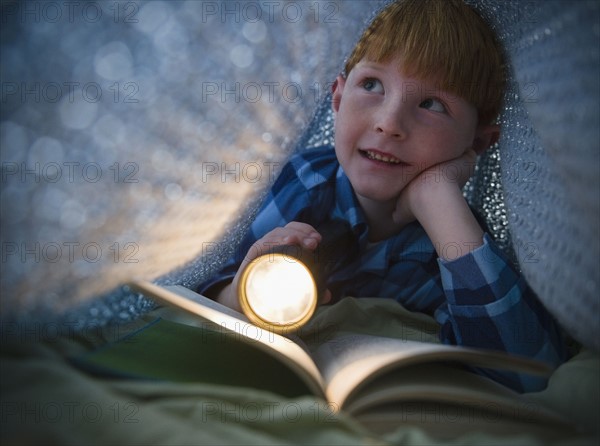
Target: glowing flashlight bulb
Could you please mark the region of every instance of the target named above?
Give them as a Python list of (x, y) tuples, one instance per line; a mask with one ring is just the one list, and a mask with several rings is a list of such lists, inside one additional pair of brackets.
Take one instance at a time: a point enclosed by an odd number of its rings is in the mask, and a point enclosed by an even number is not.
[(241, 280), (240, 287), (241, 304), (244, 311), (254, 323), (271, 329), (288, 328), (302, 324), (308, 320), (314, 311), (317, 299), (317, 289), (311, 274), (307, 267), (296, 259), (280, 254), (262, 256), (252, 262), (247, 268)]
[(282, 246), (274, 247), (271, 253), (260, 256), (248, 264), (241, 273), (237, 291), (241, 308), (250, 321), (261, 327), (281, 333), (294, 331), (306, 323), (311, 317), (316, 309), (319, 291), (324, 291), (324, 281), (334, 264), (332, 259), (338, 257), (341, 252), (351, 258), (355, 246), (351, 227), (347, 222), (339, 219), (334, 219), (319, 227), (323, 240), (314, 252), (305, 251), (293, 246)]
[(246, 290), (248, 297), (248, 303), (256, 315), (263, 320), (280, 325), (295, 324), (302, 320), (311, 309), (312, 301), (317, 297), (314, 283), (310, 273), (304, 265), (296, 260), (280, 255), (278, 256), (270, 256), (266, 259), (257, 262), (248, 275)]

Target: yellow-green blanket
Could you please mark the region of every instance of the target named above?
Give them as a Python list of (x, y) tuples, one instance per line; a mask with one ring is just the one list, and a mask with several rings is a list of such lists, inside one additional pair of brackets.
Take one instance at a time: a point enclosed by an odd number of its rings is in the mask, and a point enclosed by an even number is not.
[[(59, 444), (63, 445), (112, 444), (261, 444), (335, 445), (374, 444), (413, 445), (422, 444), (464, 445), (501, 444), (527, 445), (548, 444), (548, 438), (538, 438), (530, 432), (489, 433), (474, 426), (452, 440), (437, 438), (434, 431), (400, 424), (394, 432), (384, 435), (369, 432), (346, 414), (334, 414), (323, 401), (308, 397), (285, 398), (275, 393), (225, 384), (189, 383), (108, 378), (91, 375), (72, 365), (68, 358), (77, 357), (139, 329), (158, 317), (183, 320), (175, 311), (159, 309), (128, 325), (54, 336), (49, 327), (23, 333), (12, 329), (3, 331), (1, 363), (1, 444)], [(584, 350), (555, 371), (545, 391), (529, 395), (581, 427), (580, 433), (554, 439), (554, 444), (599, 445), (598, 425), (600, 420), (600, 357)], [(316, 343), (322, 337), (350, 331), (397, 336), (397, 330), (404, 330), (403, 335), (420, 338), (431, 336), (430, 332), (418, 332), (418, 327), (423, 327), (424, 315), (412, 315), (393, 302), (381, 299), (354, 299), (348, 298), (333, 306), (321, 308), (302, 334)], [(238, 373), (244, 374), (243, 362)]]

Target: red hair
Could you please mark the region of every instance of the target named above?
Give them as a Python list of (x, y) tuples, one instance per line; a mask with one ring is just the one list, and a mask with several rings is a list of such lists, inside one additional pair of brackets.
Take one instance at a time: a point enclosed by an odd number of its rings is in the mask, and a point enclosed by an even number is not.
[(504, 53), (492, 30), (476, 12), (461, 0), (397, 0), (383, 9), (364, 32), (346, 63), (345, 70), (346, 76), (362, 58), (375, 62), (386, 62), (400, 54), (405, 75), (434, 81), (440, 89), (458, 95), (471, 103), (477, 108), (480, 124), (489, 124), (497, 117), (501, 109), (506, 79)]

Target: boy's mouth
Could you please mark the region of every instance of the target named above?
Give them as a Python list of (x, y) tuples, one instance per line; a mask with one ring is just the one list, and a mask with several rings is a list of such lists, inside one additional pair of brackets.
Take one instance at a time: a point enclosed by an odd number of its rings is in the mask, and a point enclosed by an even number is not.
[(377, 151), (371, 150), (359, 150), (360, 154), (365, 157), (371, 160), (378, 161), (387, 164), (394, 165), (405, 164), (401, 160), (389, 154), (385, 154)]

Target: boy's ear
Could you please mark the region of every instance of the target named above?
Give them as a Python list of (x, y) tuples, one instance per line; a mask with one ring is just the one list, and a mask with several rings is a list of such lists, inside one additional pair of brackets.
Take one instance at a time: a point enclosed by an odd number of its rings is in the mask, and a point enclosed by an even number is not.
[(339, 109), (343, 90), (345, 83), (345, 79), (342, 75), (338, 75), (332, 86), (332, 106), (334, 113), (337, 113)]
[(497, 142), (499, 138), (500, 132), (500, 126), (496, 125), (484, 125), (477, 128), (475, 137), (473, 141), (472, 149), (478, 154), (476, 155), (480, 155), (486, 150)]

